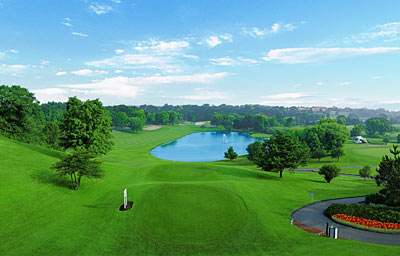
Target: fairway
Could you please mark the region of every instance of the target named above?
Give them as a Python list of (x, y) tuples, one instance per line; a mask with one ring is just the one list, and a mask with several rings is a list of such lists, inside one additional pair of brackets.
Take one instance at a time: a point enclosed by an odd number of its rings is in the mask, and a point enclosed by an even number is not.
[[(194, 132), (207, 130), (199, 127), (183, 126), (168, 126), (154, 131), (142, 131), (137, 134), (125, 132), (114, 132), (115, 149), (102, 158), (105, 177), (98, 180), (83, 179), (81, 190), (73, 191), (68, 188), (68, 179), (55, 176), (50, 168), (62, 153), (57, 151), (0, 138), (0, 227), (0, 255), (239, 255), (349, 255), (353, 254), (372, 255), (396, 255), (400, 253), (400, 248), (370, 244), (346, 240), (331, 240), (305, 232), (290, 224), (290, 213), (296, 209), (310, 203), (309, 193), (315, 193), (314, 200), (361, 195), (378, 191), (374, 181), (347, 177), (338, 177), (328, 184), (318, 175), (311, 173), (300, 173), (284, 172), (282, 180), (277, 173), (269, 173), (260, 171), (244, 157), (231, 161), (195, 163), (184, 163), (156, 159), (150, 155), (150, 150), (158, 145)], [(123, 212), (118, 210), (123, 201), (123, 189), (128, 189), (128, 200), (134, 201), (133, 209)]]
[(247, 208), (244, 202), (240, 197), (229, 190), (211, 186), (204, 186), (193, 184), (168, 184), (154, 187), (146, 191), (135, 210), (134, 221), (138, 223), (137, 231), (145, 239), (150, 239), (171, 244), (182, 244), (186, 245), (201, 244), (229, 239), (240, 231), (246, 223), (247, 213)]

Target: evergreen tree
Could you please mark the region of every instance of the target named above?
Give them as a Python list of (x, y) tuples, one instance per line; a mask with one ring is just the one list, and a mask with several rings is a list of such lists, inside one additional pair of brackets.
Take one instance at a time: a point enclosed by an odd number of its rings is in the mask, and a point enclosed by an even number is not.
[(277, 133), (268, 140), (264, 140), (263, 147), (265, 149), (264, 153), (262, 157), (257, 165), (265, 171), (278, 172), (280, 173), (280, 178), (282, 178), (284, 169), (292, 169), (296, 168), (300, 165), (305, 165), (307, 161), (308, 152), (306, 147), (300, 144), (298, 140), (294, 137), (290, 135), (277, 131)]
[(239, 156), (238, 155), (234, 150), (232, 146), (231, 145), (228, 149), (228, 151), (224, 153), (225, 156), (224, 157), (231, 160), (235, 159)]

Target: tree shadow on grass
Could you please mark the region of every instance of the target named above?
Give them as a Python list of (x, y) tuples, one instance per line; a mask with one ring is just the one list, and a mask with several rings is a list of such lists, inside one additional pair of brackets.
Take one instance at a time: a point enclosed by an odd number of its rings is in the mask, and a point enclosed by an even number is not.
[(118, 206), (106, 205), (81, 205), (87, 208), (96, 209), (102, 209), (113, 208), (118, 209)]
[(311, 182), (318, 183), (327, 183), (327, 182), (320, 180), (314, 180), (310, 179), (300, 178), (300, 179)]
[(32, 179), (37, 181), (43, 184), (52, 184), (59, 187), (69, 188), (70, 190), (71, 186), (71, 182), (65, 177), (59, 176), (49, 170), (36, 170), (30, 175)]
[(235, 176), (241, 178), (247, 178), (259, 180), (278, 180), (281, 178), (271, 175), (270, 173), (260, 170), (256, 171), (250, 170), (246, 170), (237, 168), (233, 169), (224, 169), (223, 171), (219, 171), (222, 173), (228, 175)]
[(65, 153), (63, 152), (52, 149), (46, 148), (45, 147), (31, 144), (29, 144), (21, 142), (17, 142), (19, 145), (31, 150), (35, 151), (42, 154), (52, 157), (60, 159)]

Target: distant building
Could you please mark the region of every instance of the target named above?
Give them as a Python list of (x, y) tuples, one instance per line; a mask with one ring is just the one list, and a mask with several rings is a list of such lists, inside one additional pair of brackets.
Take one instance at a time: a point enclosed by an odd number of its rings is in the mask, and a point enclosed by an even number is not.
[(353, 139), (353, 143), (359, 144), (368, 143), (367, 139), (362, 137), (363, 136), (357, 136)]

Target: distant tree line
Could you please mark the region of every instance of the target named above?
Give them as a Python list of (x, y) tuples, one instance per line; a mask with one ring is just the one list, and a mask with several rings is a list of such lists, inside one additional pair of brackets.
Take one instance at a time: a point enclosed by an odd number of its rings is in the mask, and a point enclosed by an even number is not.
[[(269, 139), (265, 139), (263, 143), (257, 141), (248, 145), (247, 149), (248, 155), (248, 159), (252, 161), (264, 171), (279, 172), (282, 179), (282, 174), (285, 169), (293, 169), (300, 165), (305, 165), (309, 157), (316, 158), (321, 158), (328, 155), (338, 159), (345, 154), (343, 148), (344, 143), (350, 134), (344, 125), (338, 124), (336, 120), (330, 119), (321, 119), (315, 126), (302, 129), (296, 129), (286, 133), (278, 131)], [(336, 175), (330, 176), (330, 166), (325, 177), (328, 182)]]
[[(135, 132), (140, 131), (145, 124), (171, 125), (184, 121), (206, 121), (210, 120), (213, 125), (223, 127), (227, 130), (244, 130), (268, 133), (273, 133), (277, 127), (287, 127), (316, 125), (321, 119), (325, 119), (335, 113), (337, 125), (355, 125), (351, 132), (350, 136), (366, 135), (370, 137), (378, 137), (389, 131), (400, 131), (395, 127), (391, 125), (396, 116), (396, 112), (390, 112), (379, 110), (324, 108), (314, 108), (282, 107), (255, 105), (232, 106), (223, 104), (218, 106), (206, 104), (200, 106), (196, 105), (185, 105), (175, 106), (166, 104), (162, 106), (154, 106), (150, 105), (132, 106), (121, 105), (104, 107), (111, 119), (111, 125), (116, 129), (129, 129)], [(40, 144), (59, 149), (60, 127), (60, 122), (63, 118), (67, 110), (67, 103), (51, 102), (40, 105), (34, 95), (25, 88), (18, 86), (9, 86), (1, 85), (0, 90), (0, 133), (5, 136), (36, 144)], [(355, 114), (360, 112), (365, 114), (378, 113), (379, 117), (372, 117), (363, 122)], [(324, 149), (313, 147), (312, 151), (314, 156), (332, 153), (330, 149)], [(386, 117), (389, 113), (391, 116), (390, 120)], [(348, 115), (341, 114), (347, 111)]]

